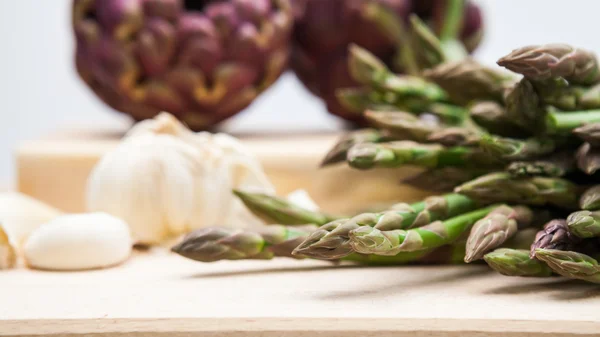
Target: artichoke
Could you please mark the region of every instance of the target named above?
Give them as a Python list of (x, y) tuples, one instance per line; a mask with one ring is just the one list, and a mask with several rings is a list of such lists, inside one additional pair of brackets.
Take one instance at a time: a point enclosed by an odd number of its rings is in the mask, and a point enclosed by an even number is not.
[(99, 98), (115, 110), (129, 114), (136, 120), (152, 118), (162, 111), (170, 112), (194, 130), (207, 129), (250, 105), (255, 98), (275, 81), (286, 68), (289, 56), (291, 31), (293, 27), (293, 11), (289, 0), (73, 0), (73, 25), (76, 41), (75, 62), (78, 74)]
[[(357, 84), (351, 77), (348, 70), (348, 45), (356, 44), (368, 50), (397, 72), (401, 72), (393, 62), (399, 46), (385, 33), (380, 28), (375, 18), (369, 10), (369, 3), (376, 2), (386, 7), (406, 22), (411, 14), (416, 13), (438, 33), (445, 8), (445, 0), (293, 0), (296, 18), (293, 36), (291, 66), (298, 77), (309, 90), (323, 100), (330, 112), (351, 121), (361, 121), (363, 116), (349, 111), (338, 102), (336, 91), (341, 88), (355, 87)], [(471, 3), (465, 5), (464, 20), (460, 37), (468, 52), (474, 50), (482, 38), (482, 17), (479, 7)]]

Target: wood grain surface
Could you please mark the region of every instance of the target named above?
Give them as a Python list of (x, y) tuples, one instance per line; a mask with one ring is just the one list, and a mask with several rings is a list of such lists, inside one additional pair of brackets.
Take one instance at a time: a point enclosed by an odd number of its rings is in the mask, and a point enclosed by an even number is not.
[(210, 264), (197, 263), (157, 249), (155, 252), (138, 253), (123, 265), (111, 269), (71, 273), (45, 272), (20, 269), (3, 272), (0, 277), (0, 336), (181, 337), (185, 336), (286, 337), (409, 337), (441, 336), (448, 337), (469, 337), (500, 336), (505, 337), (598, 336), (600, 332), (600, 286), (557, 278), (533, 279), (503, 277), (491, 272), (484, 266), (415, 266), (367, 268), (344, 264), (336, 266), (326, 262), (279, 259), (271, 261), (229, 261)]

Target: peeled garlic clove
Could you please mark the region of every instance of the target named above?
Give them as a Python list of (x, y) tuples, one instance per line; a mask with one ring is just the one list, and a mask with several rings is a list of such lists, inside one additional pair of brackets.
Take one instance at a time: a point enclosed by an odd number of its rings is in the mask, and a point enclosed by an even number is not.
[(61, 215), (63, 213), (57, 209), (43, 203), (24, 194), (12, 192), (0, 193), (0, 222), (4, 227), (7, 233), (15, 245), (21, 245), (26, 238), (36, 229), (41, 225)]
[(49, 270), (81, 270), (102, 268), (119, 264), (126, 260), (131, 253), (132, 243), (128, 226), (124, 221), (104, 213), (87, 213), (61, 216), (43, 225), (32, 233), (25, 243), (23, 251), (27, 265), (33, 268)]
[(2, 225), (0, 225), (0, 270), (13, 268), (16, 264), (16, 253), (14, 248), (10, 241), (8, 236)]

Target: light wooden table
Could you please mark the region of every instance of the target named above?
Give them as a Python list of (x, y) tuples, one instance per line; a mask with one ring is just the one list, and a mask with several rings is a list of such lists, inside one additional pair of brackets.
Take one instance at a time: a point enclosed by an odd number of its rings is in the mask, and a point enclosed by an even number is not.
[(363, 268), (349, 265), (333, 266), (327, 262), (290, 260), (221, 262), (212, 264), (197, 263), (163, 251), (136, 256), (120, 267), (105, 270), (71, 273), (44, 272), (19, 269), (0, 273), (0, 336), (181, 337), (185, 336), (262, 337), (436, 337), (527, 337), (598, 336), (600, 332), (600, 287), (559, 278), (541, 279), (508, 278), (489, 272), (485, 266), (397, 267)]

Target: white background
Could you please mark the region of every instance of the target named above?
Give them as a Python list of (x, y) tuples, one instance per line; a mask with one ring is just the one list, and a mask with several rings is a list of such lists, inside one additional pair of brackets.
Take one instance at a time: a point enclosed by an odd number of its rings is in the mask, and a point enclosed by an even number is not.
[[(68, 127), (122, 127), (129, 121), (101, 104), (78, 79), (74, 71), (72, 62), (73, 42), (70, 24), (70, 0), (0, 0), (0, 185), (11, 184), (14, 177), (12, 152), (18, 141), (34, 138), (49, 132)], [(489, 65), (512, 49), (523, 45), (553, 42), (565, 42), (590, 49), (600, 53), (600, 35), (598, 26), (600, 19), (600, 0), (480, 0), (486, 15), (487, 30), (485, 39), (476, 56)], [(336, 119), (327, 115), (321, 104), (303, 89), (292, 75), (285, 75), (279, 82), (246, 111), (227, 124), (237, 131), (259, 125), (263, 128), (306, 129), (334, 129), (338, 124)]]

